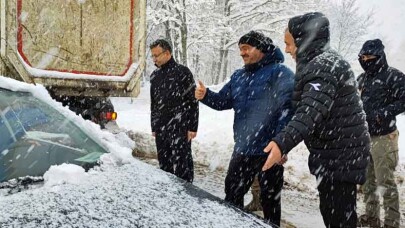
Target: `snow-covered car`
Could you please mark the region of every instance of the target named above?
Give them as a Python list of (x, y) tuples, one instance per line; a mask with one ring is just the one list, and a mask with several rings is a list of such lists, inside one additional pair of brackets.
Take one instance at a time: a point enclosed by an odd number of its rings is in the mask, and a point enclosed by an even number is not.
[(41, 176), (53, 165), (58, 165), (64, 163), (69, 163), (78, 165), (87, 169), (94, 166), (99, 160), (102, 155), (108, 152), (108, 149), (103, 141), (95, 132), (97, 132), (97, 126), (93, 126), (71, 112), (59, 103), (52, 100), (43, 86), (36, 86), (24, 83), (0, 76), (0, 182), (6, 181), (15, 178), (27, 176)]
[(106, 149), (95, 141), (73, 122), (49, 105), (27, 92), (11, 91), (0, 87), (0, 152), (0, 182), (15, 178), (26, 176), (41, 176), (53, 165), (65, 163), (73, 163), (87, 168), (93, 166), (98, 160), (102, 154), (107, 153)]
[[(98, 125), (84, 120), (60, 104), (52, 100), (44, 87), (39, 85), (30, 85), (0, 76), (0, 107), (1, 125), (0, 175), (4, 180), (14, 177), (28, 175), (43, 175), (44, 181), (38, 185), (29, 185), (22, 191), (12, 191), (0, 188), (0, 227), (176, 227), (272, 227), (259, 218), (228, 205), (218, 198), (157, 168), (142, 162), (132, 157), (131, 153), (134, 146), (124, 133), (114, 135), (106, 131), (102, 131)], [(101, 160), (100, 165), (86, 171), (81, 165), (95, 162)], [(15, 163), (14, 167), (6, 165)]]

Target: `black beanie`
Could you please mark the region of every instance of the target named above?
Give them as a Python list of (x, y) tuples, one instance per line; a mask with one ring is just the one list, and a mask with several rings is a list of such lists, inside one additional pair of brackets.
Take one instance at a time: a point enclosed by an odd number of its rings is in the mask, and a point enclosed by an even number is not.
[(381, 40), (379, 39), (375, 39), (373, 40), (369, 40), (364, 43), (360, 52), (359, 55), (370, 55), (379, 56), (383, 56), (385, 55), (384, 48), (385, 48)]
[(296, 46), (299, 47), (304, 44), (312, 42), (315, 40), (324, 40), (325, 43), (329, 42), (330, 38), (329, 21), (325, 15), (319, 12), (313, 12), (291, 18), (288, 23), (288, 29), (295, 41)]
[(263, 33), (255, 31), (250, 31), (250, 32), (246, 34), (241, 37), (238, 43), (238, 45), (243, 44), (247, 44), (254, 47), (264, 53), (272, 52), (270, 51), (274, 50), (274, 47), (273, 42), (271, 38), (265, 36)]

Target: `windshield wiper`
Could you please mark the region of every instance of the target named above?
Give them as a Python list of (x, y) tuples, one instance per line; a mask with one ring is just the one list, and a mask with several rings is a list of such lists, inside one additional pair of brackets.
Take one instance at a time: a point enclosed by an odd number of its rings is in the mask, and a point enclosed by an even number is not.
[(0, 183), (0, 189), (8, 189), (7, 193), (8, 195), (20, 192), (28, 189), (34, 184), (39, 183), (44, 181), (43, 177), (32, 177), (28, 176), (26, 177), (21, 177), (4, 182)]

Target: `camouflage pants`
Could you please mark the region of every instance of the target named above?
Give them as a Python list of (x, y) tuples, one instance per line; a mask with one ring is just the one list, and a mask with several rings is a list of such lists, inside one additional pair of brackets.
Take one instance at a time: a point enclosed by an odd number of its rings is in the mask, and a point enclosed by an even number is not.
[(399, 196), (394, 174), (395, 169), (398, 163), (398, 130), (386, 135), (371, 137), (372, 142), (371, 153), (371, 160), (367, 168), (367, 180), (363, 187), (365, 195), (364, 200), (366, 204), (366, 213), (369, 217), (380, 218), (380, 210), (379, 195), (383, 195), (383, 205), (385, 213), (385, 219), (384, 224), (394, 227), (399, 227), (400, 222), (399, 201)]

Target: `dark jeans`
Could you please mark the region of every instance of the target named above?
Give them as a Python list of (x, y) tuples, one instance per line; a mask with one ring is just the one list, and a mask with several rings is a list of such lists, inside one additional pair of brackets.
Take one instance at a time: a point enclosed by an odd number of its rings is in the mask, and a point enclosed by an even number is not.
[(281, 213), (281, 190), (283, 186), (283, 178), (284, 166), (276, 165), (263, 173), (261, 170), (267, 158), (266, 156), (246, 156), (238, 154), (233, 154), (229, 166), (225, 182), (225, 190), (226, 196), (224, 200), (242, 209), (244, 205), (244, 196), (248, 191), (256, 175), (259, 174), (258, 177), (260, 185), (261, 195), (261, 203), (263, 208), (264, 218), (274, 224), (280, 225)]
[(356, 197), (357, 193), (356, 188), (356, 184), (346, 182), (334, 181), (329, 178), (324, 178), (320, 182), (318, 186), (319, 195), (320, 199), (320, 209), (324, 222), (325, 226), (328, 228), (347, 228), (356, 227), (357, 218), (356, 209)]
[(187, 132), (183, 131), (182, 132), (176, 131), (164, 131), (160, 132), (156, 132), (155, 138), (157, 150), (158, 159), (160, 168), (165, 171), (173, 174), (180, 178), (185, 180), (188, 182), (192, 182), (194, 177), (193, 159), (191, 149), (191, 142), (188, 142), (187, 137)]

